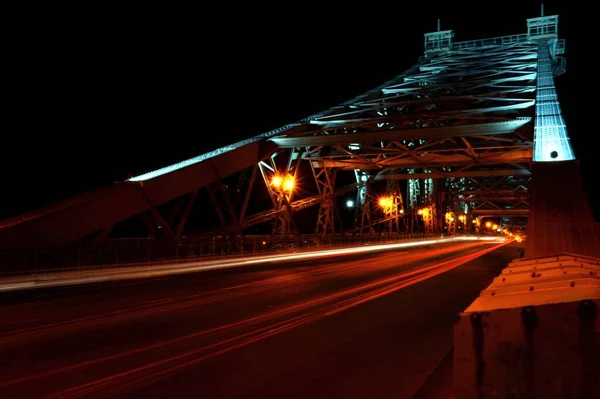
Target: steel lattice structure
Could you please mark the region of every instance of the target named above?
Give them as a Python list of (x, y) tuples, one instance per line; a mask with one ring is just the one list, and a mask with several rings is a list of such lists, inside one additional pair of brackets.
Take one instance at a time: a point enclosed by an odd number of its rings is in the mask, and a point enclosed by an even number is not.
[[(83, 240), (102, 242), (119, 222), (140, 215), (151, 231), (160, 226), (164, 236), (176, 242), (192, 232), (186, 230), (186, 222), (199, 195), (205, 192), (214, 204), (220, 225), (193, 232), (197, 235), (231, 233), (241, 238), (249, 227), (271, 222), (274, 234), (294, 234), (298, 231), (295, 215), (306, 208), (318, 207), (313, 233), (322, 235), (341, 233), (361, 234), (418, 232), (455, 233), (459, 229), (471, 230), (484, 217), (502, 218), (504, 224), (521, 225), (527, 216), (529, 183), (532, 161), (573, 159), (553, 82), (554, 77), (565, 72), (564, 41), (558, 38), (558, 16), (528, 19), (528, 33), (518, 35), (454, 43), (454, 31), (439, 31), (425, 34), (425, 54), (414, 66), (386, 83), (343, 104), (284, 127), (162, 169), (131, 178), (125, 182), (76, 197), (53, 206), (0, 223), (1, 249), (59, 246)], [(354, 227), (343, 224), (339, 209), (343, 199), (355, 195)], [(266, 191), (270, 203), (258, 212), (249, 205), (257, 190)]]

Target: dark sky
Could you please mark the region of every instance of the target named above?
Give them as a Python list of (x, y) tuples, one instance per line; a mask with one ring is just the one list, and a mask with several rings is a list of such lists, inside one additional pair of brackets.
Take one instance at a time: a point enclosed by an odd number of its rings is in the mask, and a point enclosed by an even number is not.
[[(441, 17), (442, 29), (454, 29), (458, 41), (526, 32), (526, 18), (539, 16), (540, 9), (538, 1), (502, 2), (502, 6), (483, 1), (474, 7), (447, 1), (436, 7), (424, 0), (409, 8), (402, 1), (392, 8), (376, 2), (362, 2), (359, 9), (346, 4), (340, 8), (288, 2), (279, 6), (261, 6), (255, 2), (240, 6), (230, 2), (204, 9), (194, 8), (80, 10), (80, 19), (58, 18), (23, 33), (25, 42), (14, 59), (16, 90), (8, 109), (10, 124), (5, 127), (2, 163), (3, 195), (0, 219), (64, 197), (179, 161), (280, 126), (342, 102), (376, 86), (413, 65), (423, 53), (423, 33), (435, 30), (437, 17)], [(586, 160), (585, 143), (576, 130), (576, 55), (573, 22), (565, 1), (546, 1), (546, 15), (561, 14), (560, 33), (567, 41), (568, 73), (559, 79), (560, 96), (577, 156)]]

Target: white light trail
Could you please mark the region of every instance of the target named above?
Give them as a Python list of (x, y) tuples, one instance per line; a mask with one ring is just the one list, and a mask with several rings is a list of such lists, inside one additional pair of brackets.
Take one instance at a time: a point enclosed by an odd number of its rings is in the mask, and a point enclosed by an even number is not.
[(443, 238), (430, 240), (401, 243), (382, 244), (326, 250), (322, 250), (299, 253), (243, 257), (241, 258), (152, 265), (140, 265), (128, 267), (115, 267), (74, 271), (55, 272), (37, 276), (23, 276), (0, 279), (0, 292), (14, 291), (27, 289), (62, 286), (110, 281), (155, 277), (247, 266), (252, 265), (285, 262), (314, 259), (390, 250), (459, 241), (478, 241), (503, 242), (507, 240), (503, 237), (490, 237), (463, 236), (454, 238)]

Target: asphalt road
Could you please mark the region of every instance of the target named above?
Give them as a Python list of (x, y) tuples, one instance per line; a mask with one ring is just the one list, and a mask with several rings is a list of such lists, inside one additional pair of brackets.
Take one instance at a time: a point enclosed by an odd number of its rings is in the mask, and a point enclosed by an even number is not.
[(418, 391), (451, 348), (454, 320), (509, 262), (519, 255), (520, 247), (489, 242), (457, 242), (446, 244), (344, 258), (271, 265), (158, 278), (11, 293), (0, 296), (0, 398), (109, 398), (411, 398)]

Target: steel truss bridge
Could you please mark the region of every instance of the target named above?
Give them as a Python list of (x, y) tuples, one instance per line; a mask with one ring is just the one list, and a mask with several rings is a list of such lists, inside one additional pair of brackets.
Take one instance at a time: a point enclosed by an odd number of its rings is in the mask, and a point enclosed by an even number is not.
[[(250, 228), (264, 224), (278, 237), (302, 232), (324, 236), (335, 234), (362, 236), (377, 234), (450, 234), (486, 231), (486, 218), (493, 218), (498, 228), (524, 232), (530, 208), (530, 188), (533, 162), (574, 160), (554, 86), (554, 78), (565, 72), (565, 41), (558, 38), (558, 15), (527, 20), (527, 33), (479, 40), (455, 42), (453, 31), (440, 31), (425, 34), (425, 53), (413, 67), (380, 86), (342, 104), (302, 120), (200, 156), (0, 222), (0, 250), (24, 250), (100, 244), (112, 238), (119, 224), (140, 217), (152, 235), (176, 243), (191, 237), (228, 235), (242, 239)], [(204, 231), (187, 228), (189, 216), (203, 218), (213, 210), (193, 211), (201, 196), (211, 199), (218, 221)], [(298, 218), (305, 220), (309, 207), (316, 216), (310, 231), (298, 231)], [(344, 225), (340, 213), (351, 205), (355, 223)], [(257, 204), (254, 198), (265, 197), (268, 202)]]
[[(36, 287), (40, 253), (76, 250), (75, 265), (112, 245), (122, 245), (133, 262), (153, 261), (152, 249), (167, 242), (179, 253), (215, 255), (217, 240), (236, 247), (285, 249), (292, 239), (300, 246), (369, 244), (392, 237), (399, 240), (420, 240), (443, 234), (480, 233), (526, 235), (524, 255), (509, 264), (458, 318), (454, 325), (453, 384), (455, 398), (508, 397), (600, 397), (598, 380), (600, 351), (600, 225), (592, 217), (553, 81), (566, 70), (564, 42), (558, 35), (558, 16), (545, 16), (529, 19), (524, 34), (455, 43), (453, 30), (425, 33), (425, 53), (413, 67), (382, 85), (347, 102), (300, 121), (171, 166), (137, 176), (0, 223), (0, 272), (17, 275), (28, 268)], [(118, 239), (119, 225), (141, 219), (153, 239)], [(47, 260), (58, 268), (69, 263), (53, 253)], [(270, 236), (256, 235), (255, 228), (267, 226)], [(34, 259), (19, 258), (19, 254), (33, 254)], [(211, 203), (215, 211), (207, 211), (203, 203)], [(52, 278), (53, 270), (40, 278)], [(190, 217), (204, 223), (189, 223)]]

